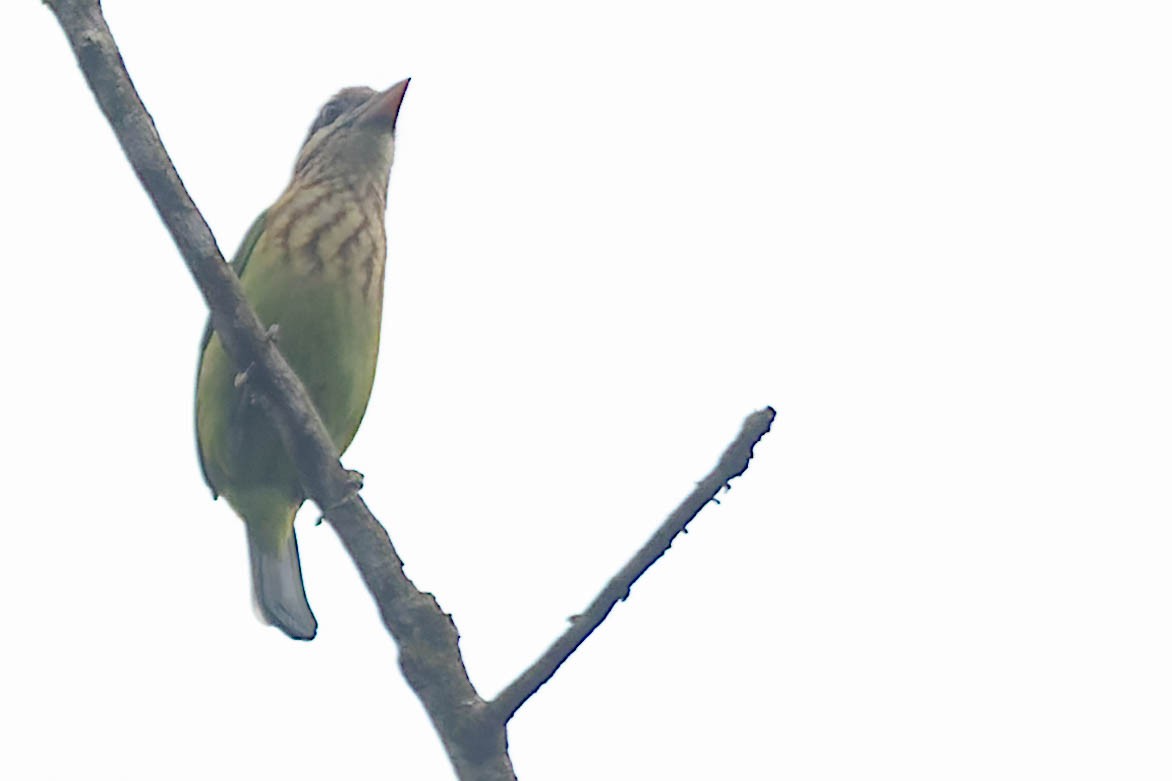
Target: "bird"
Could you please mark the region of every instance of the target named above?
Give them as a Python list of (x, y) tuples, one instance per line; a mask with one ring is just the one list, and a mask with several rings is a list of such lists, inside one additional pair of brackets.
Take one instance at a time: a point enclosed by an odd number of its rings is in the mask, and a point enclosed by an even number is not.
[[(256, 218), (230, 264), (249, 302), (304, 385), (341, 456), (354, 438), (369, 402), (376, 367), (381, 323), (386, 252), (385, 213), (390, 171), (394, 160), (396, 123), (409, 78), (379, 92), (364, 86), (341, 89), (321, 108), (298, 153), (289, 184), (275, 202)], [(222, 495), (246, 526), (254, 605), (261, 618), (295, 640), (312, 640), (318, 625), (305, 593), (293, 521), (307, 495), (277, 433), (250, 390), (246, 372), (239, 372), (208, 320), (200, 347), (195, 399), (195, 428), (200, 467), (215, 499)]]

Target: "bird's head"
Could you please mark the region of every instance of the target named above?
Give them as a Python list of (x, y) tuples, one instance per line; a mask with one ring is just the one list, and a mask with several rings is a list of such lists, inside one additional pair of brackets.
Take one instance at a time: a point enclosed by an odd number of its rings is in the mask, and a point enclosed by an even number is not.
[(397, 117), (410, 79), (406, 79), (381, 92), (365, 87), (352, 87), (341, 90), (323, 106), (311, 127), (298, 155), (293, 178), (310, 181), (336, 178), (359, 179), (373, 177), (385, 186), (394, 155), (394, 134)]

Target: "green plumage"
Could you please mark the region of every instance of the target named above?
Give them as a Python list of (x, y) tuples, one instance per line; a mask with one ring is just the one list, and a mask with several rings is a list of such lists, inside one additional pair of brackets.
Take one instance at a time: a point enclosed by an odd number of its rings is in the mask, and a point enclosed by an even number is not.
[[(385, 250), (384, 215), (387, 181), (394, 151), (393, 128), (407, 82), (401, 82), (382, 94), (358, 87), (342, 91), (323, 108), (299, 155), (292, 182), (278, 200), (257, 218), (231, 264), (262, 324), (277, 326), (277, 346), (306, 387), (340, 454), (350, 445), (365, 411), (375, 374), (381, 318)], [(317, 625), (304, 593), (292, 520), (305, 498), (294, 468), (276, 432), (209, 324), (202, 346), (196, 392), (196, 426), (201, 465), (213, 492), (224, 497), (246, 523), (256, 604), (265, 619), (296, 639), (312, 639)]]

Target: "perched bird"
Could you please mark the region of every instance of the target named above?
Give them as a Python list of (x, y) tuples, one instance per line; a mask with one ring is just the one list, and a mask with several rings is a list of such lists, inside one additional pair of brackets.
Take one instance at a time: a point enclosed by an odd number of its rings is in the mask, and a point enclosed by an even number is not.
[[(278, 199), (255, 220), (231, 264), (263, 325), (276, 328), (277, 346), (305, 386), (340, 454), (350, 445), (365, 412), (374, 379), (380, 331), (386, 247), (384, 219), (389, 174), (394, 157), (396, 121), (409, 79), (380, 92), (363, 87), (342, 89), (320, 110), (298, 155), (290, 183)], [(318, 627), (304, 592), (293, 519), (306, 497), (290, 458), (263, 410), (251, 399), (246, 377), (239, 374), (209, 322), (202, 343), (197, 378), (195, 413), (198, 449), (203, 473), (215, 496), (223, 495), (245, 523), (250, 556), (254, 601), (264, 619), (295, 639), (312, 640)]]

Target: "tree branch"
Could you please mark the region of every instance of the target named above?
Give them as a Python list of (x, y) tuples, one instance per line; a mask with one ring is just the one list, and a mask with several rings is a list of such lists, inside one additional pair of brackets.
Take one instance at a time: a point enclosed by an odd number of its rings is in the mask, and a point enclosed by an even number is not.
[(330, 508), (328, 518), (352, 557), (377, 604), (385, 625), (400, 647), (400, 669), (426, 709), (461, 780), (508, 781), (516, 779), (508, 757), (504, 724), (486, 718), (486, 707), (470, 681), (460, 655), (456, 628), (431, 595), (420, 592), (403, 573), (402, 564), (386, 533), (357, 494), (349, 474), (338, 461), (338, 453), (304, 387), (269, 338), (245, 298), (238, 281), (224, 261), (207, 224), (186, 191), (129, 76), (96, 0), (46, 0), (66, 35), (89, 86), (132, 167), (172, 237), (209, 306), (214, 327), (239, 371), (247, 371), (295, 464), (306, 492), (320, 508)]
[(521, 705), (541, 687), (605, 619), (616, 604), (629, 596), (631, 587), (643, 573), (669, 549), (675, 537), (682, 532), (708, 502), (714, 499), (721, 488), (730, 488), (730, 481), (739, 476), (748, 468), (754, 447), (769, 430), (776, 412), (769, 406), (746, 417), (738, 436), (725, 451), (716, 467), (705, 477), (634, 555), (607, 584), (584, 612), (574, 617), (569, 628), (549, 647), (545, 653), (489, 703), (488, 707), (493, 719), (507, 722)]

